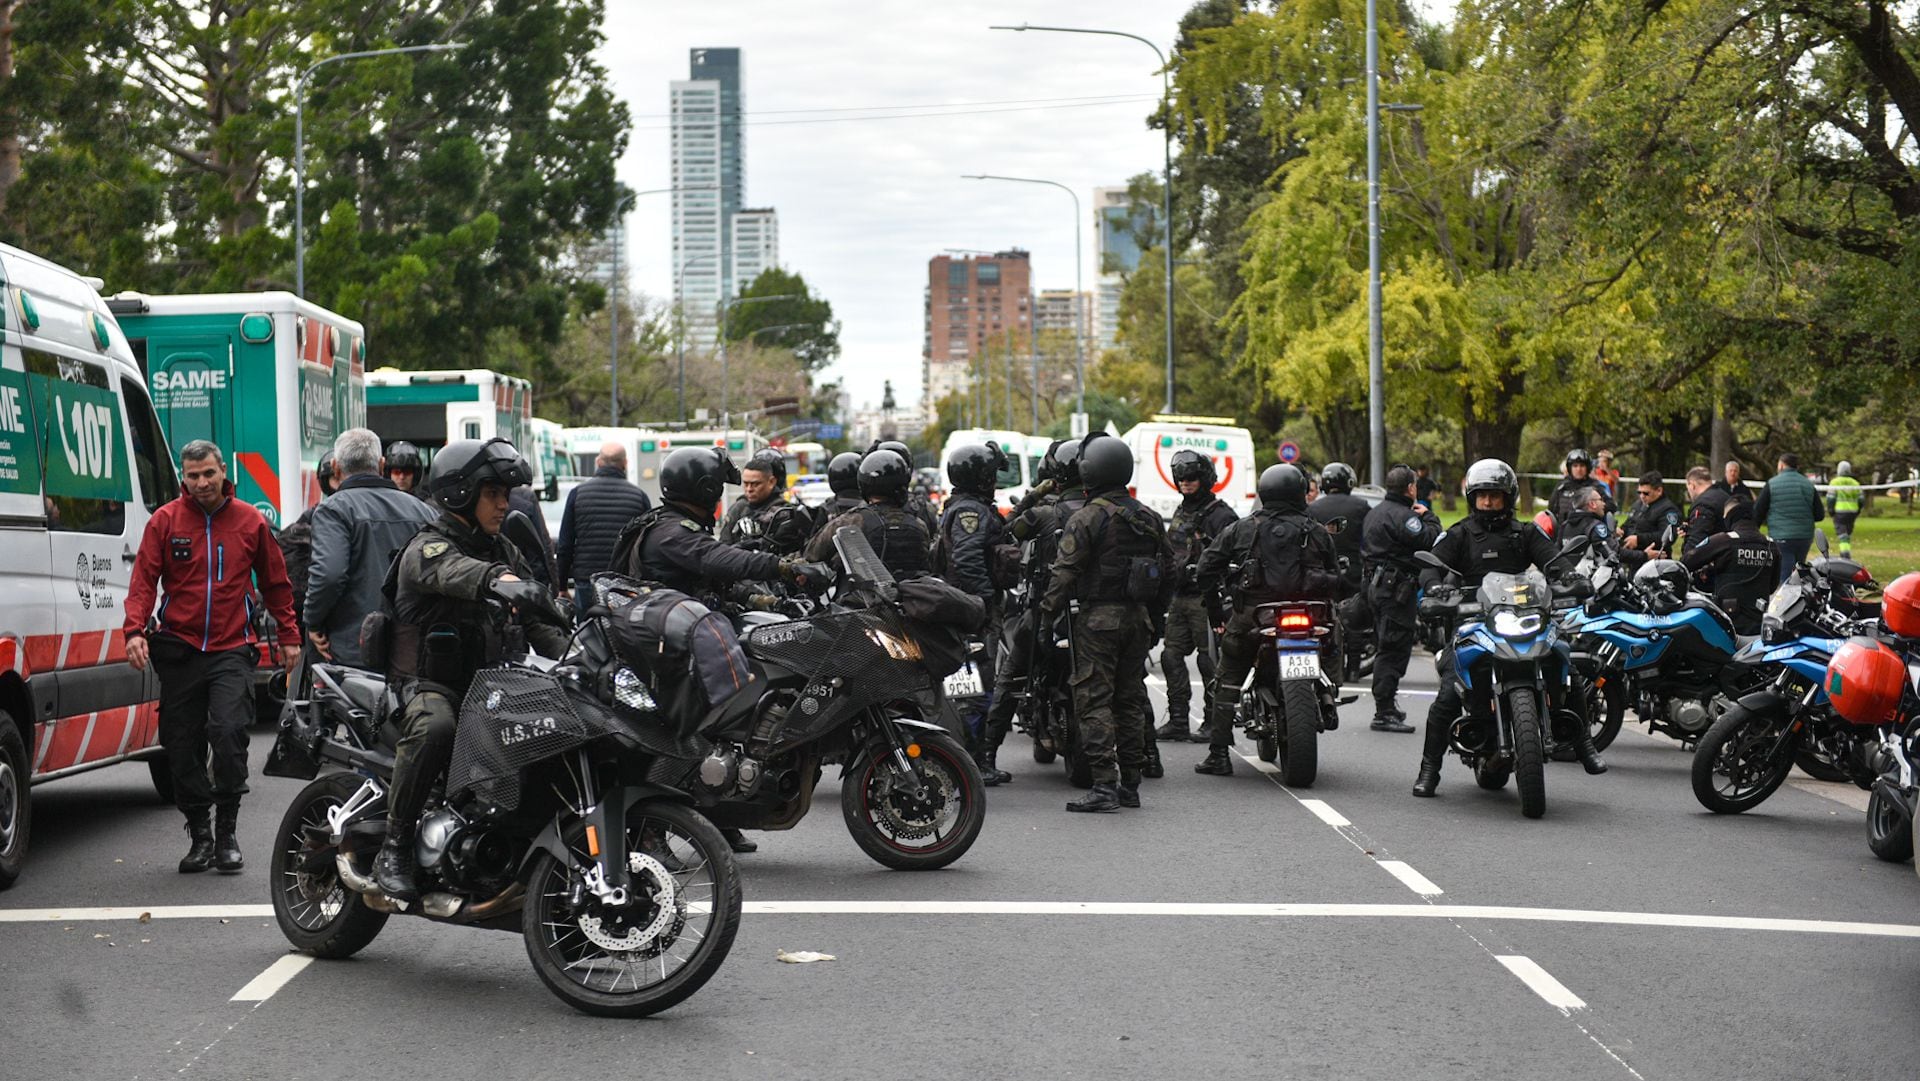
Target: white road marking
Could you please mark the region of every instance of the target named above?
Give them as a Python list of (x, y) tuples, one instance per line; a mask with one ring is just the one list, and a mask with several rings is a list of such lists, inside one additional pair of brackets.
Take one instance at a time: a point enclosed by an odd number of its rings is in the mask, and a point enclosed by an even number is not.
[(241, 1002), (265, 1002), (316, 959), (310, 954), (293, 953), (281, 957), (232, 996), (230, 1001)]
[(1404, 861), (1382, 859), (1376, 861), (1379, 866), (1387, 871), (1414, 892), (1422, 896), (1440, 896), (1444, 891), (1434, 883)]
[(1350, 826), (1352, 822), (1340, 814), (1324, 801), (1316, 799), (1301, 799), (1297, 802), (1315, 816), (1325, 823), (1336, 828)]
[(1496, 955), (1495, 959), (1549, 1004), (1560, 1010), (1564, 1015), (1574, 1010), (1583, 1010), (1587, 1008), (1587, 1004), (1531, 959), (1522, 955)]
[(1279, 775), (1283, 770), (1275, 763), (1264, 762), (1254, 756), (1250, 756), (1243, 753), (1236, 752), (1245, 762), (1258, 771), (1273, 775)]
[(137, 920), (144, 914), (153, 919), (238, 918), (273, 917), (271, 904), (249, 905), (196, 905), (151, 907), (145, 908), (133, 906), (66, 909), (0, 909), (0, 923), (104, 921)]

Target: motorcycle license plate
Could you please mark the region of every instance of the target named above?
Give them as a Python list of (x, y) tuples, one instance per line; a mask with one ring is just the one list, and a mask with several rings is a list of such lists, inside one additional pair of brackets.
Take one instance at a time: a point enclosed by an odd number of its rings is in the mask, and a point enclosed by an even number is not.
[(983, 694), (982, 676), (973, 663), (969, 662), (961, 668), (945, 677), (943, 687), (946, 696), (955, 698), (976, 697)]
[(1321, 673), (1320, 658), (1316, 652), (1284, 653), (1279, 658), (1279, 675), (1281, 679), (1317, 679)]

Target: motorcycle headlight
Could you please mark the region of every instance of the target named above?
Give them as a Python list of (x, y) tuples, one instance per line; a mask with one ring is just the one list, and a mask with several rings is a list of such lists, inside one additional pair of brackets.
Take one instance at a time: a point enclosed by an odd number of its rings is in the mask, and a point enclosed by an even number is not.
[(616, 703), (621, 706), (638, 711), (653, 711), (656, 707), (656, 702), (644, 681), (630, 668), (622, 667), (615, 672), (613, 679), (613, 696)]
[(1538, 634), (1542, 627), (1542, 618), (1538, 612), (1522, 612), (1511, 609), (1500, 609), (1493, 614), (1492, 625), (1494, 632), (1504, 637), (1526, 637)]

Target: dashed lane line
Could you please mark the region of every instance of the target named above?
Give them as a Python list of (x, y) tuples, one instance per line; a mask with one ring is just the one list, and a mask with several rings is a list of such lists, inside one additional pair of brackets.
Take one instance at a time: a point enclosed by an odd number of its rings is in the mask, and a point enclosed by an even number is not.
[(1440, 896), (1445, 891), (1405, 862), (1397, 860), (1377, 860), (1378, 865), (1414, 892), (1424, 897)]
[(231, 1002), (265, 1002), (315, 960), (311, 954), (291, 953), (281, 957), (232, 996)]
[(1587, 1004), (1564, 985), (1530, 958), (1523, 955), (1496, 955), (1495, 959), (1550, 1005), (1560, 1010), (1564, 1016), (1575, 1010), (1586, 1010)]
[[(743, 912), (762, 915), (861, 915), (1047, 916), (1428, 919), (1549, 923), (1760, 932), (1807, 933), (1920, 940), (1920, 925), (1724, 915), (1417, 903), (1389, 904), (1274, 902), (991, 901), (830, 900), (744, 901)], [(178, 906), (189, 911), (168, 908), (34, 909), (0, 910), (0, 923), (92, 922), (135, 919), (144, 911), (154, 919), (207, 918), (221, 906)], [(267, 915), (268, 906), (227, 906), (224, 911), (243, 916)]]
[(1335, 828), (1351, 826), (1352, 822), (1336, 811), (1327, 803), (1318, 799), (1300, 799), (1299, 804), (1326, 824)]

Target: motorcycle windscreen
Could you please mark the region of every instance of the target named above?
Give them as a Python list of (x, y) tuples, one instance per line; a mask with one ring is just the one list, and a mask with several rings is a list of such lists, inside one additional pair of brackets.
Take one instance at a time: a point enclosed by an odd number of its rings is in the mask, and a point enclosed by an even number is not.
[(1478, 587), (1477, 600), (1484, 613), (1501, 606), (1546, 609), (1551, 605), (1551, 591), (1545, 578), (1537, 569), (1529, 568), (1521, 574), (1487, 573)]
[(755, 628), (746, 635), (745, 646), (752, 656), (807, 677), (771, 743), (785, 745), (817, 738), (843, 723), (849, 712), (896, 699), (910, 698), (932, 687), (919, 642), (897, 631), (875, 610), (834, 613)]

